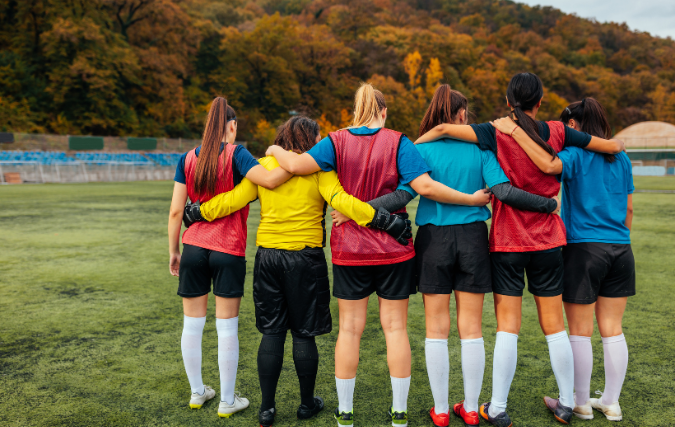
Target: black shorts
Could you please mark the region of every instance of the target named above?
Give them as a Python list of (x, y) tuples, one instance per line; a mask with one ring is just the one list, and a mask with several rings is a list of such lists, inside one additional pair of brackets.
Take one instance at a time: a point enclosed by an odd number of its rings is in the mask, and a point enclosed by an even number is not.
[(563, 276), (563, 262), (561, 250), (557, 249), (549, 252), (494, 252), (490, 254), (491, 259), (493, 292), (497, 294), (512, 296), (522, 296), (525, 285), (524, 274), (527, 273), (528, 290), (531, 294), (541, 297), (548, 297), (561, 295), (564, 289)]
[(416, 263), (415, 278), (419, 292), (431, 294), (450, 294), (452, 290), (476, 293), (488, 293), (492, 291), (488, 230), (486, 223), (481, 221), (467, 224), (440, 226), (430, 224), (419, 227), (415, 240)]
[(284, 333), (289, 329), (296, 335), (310, 337), (330, 333), (332, 329), (332, 320), (330, 310), (330, 289), (326, 259), (322, 248), (308, 248), (298, 251), (291, 251), (259, 247), (255, 258), (253, 286), (253, 294), (255, 306), (256, 326), (261, 333), (266, 334)]
[(415, 258), (395, 264), (364, 266), (349, 266), (333, 265), (334, 280), (333, 285), (333, 297), (349, 300), (358, 300), (368, 297), (375, 291), (379, 297), (389, 300), (396, 300), (407, 299), (412, 294), (416, 293), (414, 277)]
[(245, 257), (232, 255), (187, 244), (184, 244), (179, 269), (179, 280), (178, 295), (186, 298), (203, 296), (209, 293), (211, 289), (211, 284), (213, 280), (213, 293), (217, 296), (227, 298), (235, 298), (242, 297), (244, 293), (244, 284), (246, 269), (246, 262)]
[(612, 298), (633, 296), (636, 292), (635, 262), (630, 244), (619, 244), (588, 242), (567, 244), (562, 253), (564, 261), (564, 286), (563, 301), (570, 303), (583, 304), (591, 304), (597, 301), (598, 296)]

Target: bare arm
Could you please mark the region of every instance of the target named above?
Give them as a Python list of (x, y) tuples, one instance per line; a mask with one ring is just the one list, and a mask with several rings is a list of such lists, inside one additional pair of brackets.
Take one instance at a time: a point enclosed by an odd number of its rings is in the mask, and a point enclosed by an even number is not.
[(562, 161), (557, 157), (551, 160), (551, 155), (545, 151), (530, 138), (524, 130), (520, 127), (509, 117), (505, 117), (490, 123), (497, 129), (503, 133), (511, 135), (532, 161), (543, 173), (550, 175), (556, 175), (562, 173), (563, 166)]
[(187, 188), (185, 184), (175, 182), (168, 222), (169, 252), (170, 254), (170, 273), (174, 276), (178, 276), (180, 261), (180, 242), (179, 242), (183, 213), (187, 198)]
[(633, 217), (633, 207), (632, 194), (628, 194), (627, 203), (627, 211), (625, 223), (626, 227), (630, 230), (631, 230)]
[(281, 167), (270, 170), (268, 170), (261, 165), (256, 165), (247, 172), (246, 178), (255, 184), (268, 189), (273, 189), (284, 183), (294, 175)]
[(273, 145), (267, 149), (266, 155), (275, 157), (281, 167), (292, 174), (297, 175), (307, 175), (322, 170), (312, 156), (306, 153), (299, 155), (285, 150), (279, 146)]
[(474, 143), (478, 143), (478, 139), (474, 130), (468, 125), (441, 124), (436, 126), (416, 140), (414, 144), (419, 144), (433, 141), (441, 138), (448, 137), (460, 140)]
[(432, 179), (427, 172), (410, 182), (410, 186), (420, 195), (440, 203), (474, 206), (484, 206), (489, 202), (490, 198), (489, 190), (485, 189), (479, 190), (473, 194), (462, 193)]
[(585, 149), (596, 152), (602, 153), (613, 154), (617, 154), (625, 150), (625, 146), (622, 140), (612, 139), (609, 140), (593, 136), (592, 136), (589, 144), (585, 148)]

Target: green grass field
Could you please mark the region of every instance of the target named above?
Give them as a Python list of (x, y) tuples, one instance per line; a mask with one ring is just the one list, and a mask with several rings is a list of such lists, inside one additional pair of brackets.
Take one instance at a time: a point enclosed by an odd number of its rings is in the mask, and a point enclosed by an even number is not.
[[(190, 391), (181, 358), (182, 305), (176, 291), (178, 280), (168, 274), (166, 227), (172, 182), (143, 182), (54, 185), (0, 186), (0, 425), (192, 425), (255, 426), (260, 398), (255, 360), (260, 336), (255, 327), (251, 288), (255, 235), (260, 205), (253, 204), (249, 218), (248, 271), (245, 294), (240, 315), (240, 361), (237, 389), (252, 402), (251, 408), (229, 420), (217, 418), (215, 399), (198, 412), (187, 408)], [(630, 352), (629, 368), (621, 400), (625, 426), (675, 426), (675, 335), (672, 292), (675, 275), (675, 194), (636, 193), (633, 246), (637, 261), (638, 295), (629, 300), (624, 329)], [(555, 395), (557, 388), (551, 368), (545, 339), (539, 328), (533, 299), (528, 294), (524, 299), (524, 318), (519, 344), (519, 362), (509, 401), (509, 412), (516, 426), (558, 426), (543, 404), (542, 395)], [(362, 347), (355, 396), (357, 426), (390, 426), (384, 413), (391, 401), (384, 339), (378, 319), (376, 299), (372, 298)], [(332, 302), (334, 332), (317, 340), (321, 356), (317, 394), (325, 398), (327, 409), (316, 419), (300, 423), (295, 416), (299, 394), (289, 343), (286, 347), (286, 359), (277, 396), (277, 425), (332, 426), (337, 399), (334, 387), (333, 351), (337, 333), (337, 301)], [(426, 412), (433, 404), (424, 361), (424, 319), (421, 295), (414, 295), (410, 304), (409, 331), (413, 354), (412, 384), (408, 406), (411, 426), (432, 426)], [(215, 320), (211, 304), (203, 340), (203, 378), (219, 392)], [(484, 321), (487, 362), (481, 401), (488, 401), (491, 393), (492, 355), (496, 327), (490, 294), (486, 299)], [(454, 326), (450, 339), (450, 402), (463, 398), (459, 339)], [(597, 331), (593, 338), (595, 364), (591, 390), (604, 389), (602, 345)], [(675, 178), (635, 178), (637, 188), (675, 189)], [(574, 425), (607, 426), (612, 424), (597, 414), (594, 421), (573, 420)], [(455, 417), (450, 425), (461, 425)]]

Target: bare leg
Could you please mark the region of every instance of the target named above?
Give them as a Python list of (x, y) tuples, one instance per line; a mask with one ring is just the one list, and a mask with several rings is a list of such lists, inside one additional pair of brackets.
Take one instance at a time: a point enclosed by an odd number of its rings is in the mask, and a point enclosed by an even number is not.
[(545, 335), (551, 335), (560, 332), (565, 331), (565, 328), (563, 316), (562, 295), (551, 297), (541, 297), (535, 296), (534, 298), (537, 305), (537, 309), (541, 328)]
[(404, 378), (411, 376), (411, 351), (407, 331), (408, 299), (400, 300), (387, 300), (379, 297), (380, 315), (381, 323), (387, 345), (387, 359), (391, 377)]
[(199, 297), (187, 298), (183, 298), (184, 315), (190, 317), (197, 318), (206, 317), (208, 298), (208, 294)]
[(359, 360), (360, 340), (366, 324), (368, 301), (368, 297), (360, 300), (350, 300), (338, 299), (339, 311), (339, 329), (335, 352), (335, 377), (342, 379), (350, 379), (356, 376)]
[(449, 305), (451, 294), (423, 294), (424, 307), (425, 311), (426, 331), (426, 337), (433, 339), (447, 339), (448, 337), (451, 323), (449, 309)]

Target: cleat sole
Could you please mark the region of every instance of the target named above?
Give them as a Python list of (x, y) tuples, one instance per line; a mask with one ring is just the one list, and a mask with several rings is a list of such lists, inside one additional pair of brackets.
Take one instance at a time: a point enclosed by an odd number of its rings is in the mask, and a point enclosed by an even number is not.
[(202, 408), (203, 405), (199, 404), (189, 404), (189, 407), (192, 409), (198, 409)]
[(557, 419), (556, 420), (563, 424), (567, 425), (570, 423), (560, 418), (556, 415), (553, 416)]
[(575, 416), (581, 419), (585, 420), (589, 420), (594, 419), (594, 418), (593, 414), (587, 415), (574, 413)]

